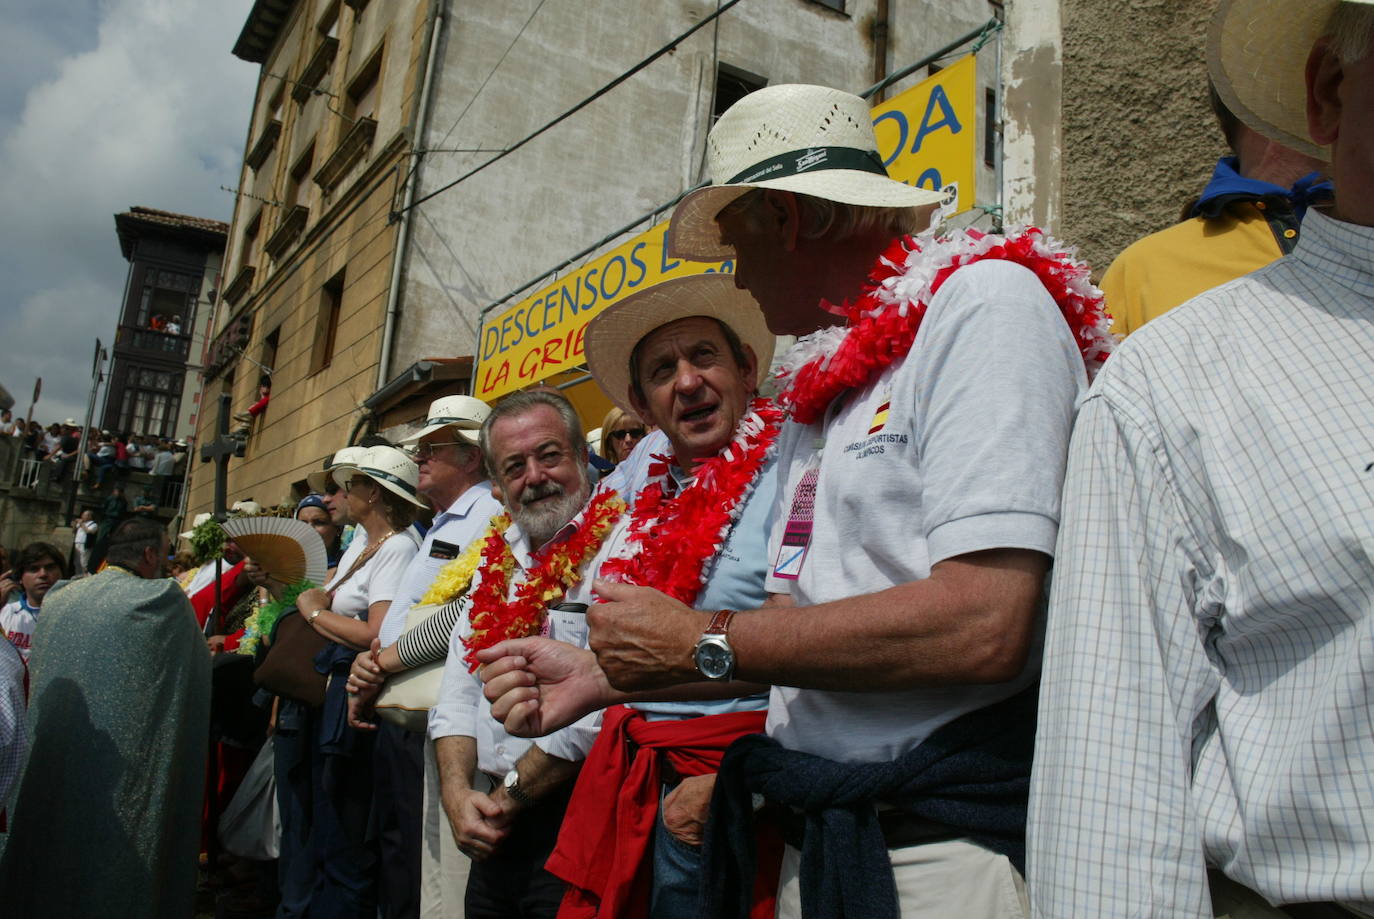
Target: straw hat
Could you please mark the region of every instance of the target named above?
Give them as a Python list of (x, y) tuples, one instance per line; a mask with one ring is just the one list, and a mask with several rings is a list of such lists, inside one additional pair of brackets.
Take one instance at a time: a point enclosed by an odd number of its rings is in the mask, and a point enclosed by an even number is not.
[[(1206, 54), (1209, 74), (1223, 103), (1244, 123), (1281, 144), (1308, 155), (1329, 160), (1329, 148), (1313, 143), (1307, 129), (1305, 65), (1314, 42), (1323, 35), (1341, 0), (1221, 0), (1208, 30)], [(1369, 5), (1374, 0), (1346, 0)]]
[(355, 446), (350, 446), (341, 449), (325, 460), (322, 470), (307, 474), (307, 482), (311, 492), (323, 494), (327, 491), (327, 486), (331, 480), (337, 482), (332, 475), (332, 470), (350, 463), (355, 463), (360, 459), (366, 448)]
[(709, 273), (671, 279), (637, 291), (602, 311), (587, 326), (584, 343), (588, 367), (603, 392), (623, 411), (635, 412), (628, 399), (630, 384), (630, 357), (635, 347), (646, 335), (665, 324), (688, 317), (703, 316), (714, 318), (729, 326), (756, 355), (759, 375), (767, 374), (777, 340), (767, 326), (762, 312), (750, 294), (735, 287), (733, 275)]
[(402, 450), (389, 446), (375, 446), (365, 449), (355, 462), (332, 469), (330, 474), (340, 483), (348, 481), (354, 474), (368, 477), (378, 485), (422, 508), (430, 507), (418, 495), (418, 466)]
[(484, 402), (471, 396), (455, 395), (442, 397), (432, 402), (429, 407), (425, 425), (421, 430), (405, 439), (403, 443), (414, 444), (426, 437), (447, 427), (453, 427), (458, 435), (473, 444), (478, 444), (480, 428), (490, 412), (490, 407)]
[(943, 193), (890, 180), (878, 151), (868, 103), (858, 96), (821, 86), (784, 84), (764, 88), (743, 97), (723, 114), (712, 129), (707, 139), (707, 163), (714, 184), (688, 193), (674, 211), (665, 243), (672, 256), (708, 261), (733, 257), (732, 248), (721, 245), (715, 219), (720, 210), (753, 188), (775, 188), (848, 204), (876, 207), (913, 207), (943, 201)]

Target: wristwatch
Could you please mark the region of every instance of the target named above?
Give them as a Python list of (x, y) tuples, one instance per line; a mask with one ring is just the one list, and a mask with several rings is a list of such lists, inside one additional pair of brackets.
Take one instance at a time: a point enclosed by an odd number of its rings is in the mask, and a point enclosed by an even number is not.
[(519, 805), (527, 807), (532, 805), (536, 802), (520, 788), (518, 769), (513, 767), (508, 771), (503, 780), (502, 785), (507, 795)]
[(720, 610), (715, 613), (703, 634), (696, 643), (694, 654), (695, 666), (706, 679), (718, 681), (729, 681), (734, 678), (735, 660), (733, 652), (726, 635), (730, 622), (737, 611), (731, 610)]

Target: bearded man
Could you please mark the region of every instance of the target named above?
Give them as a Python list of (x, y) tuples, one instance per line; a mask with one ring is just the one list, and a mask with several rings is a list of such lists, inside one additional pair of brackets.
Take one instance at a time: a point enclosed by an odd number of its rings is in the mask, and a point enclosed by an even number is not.
[[(507, 734), (489, 715), (471, 652), (502, 635), (540, 632), (577, 646), (586, 643), (585, 612), (591, 593), (582, 575), (625, 505), (610, 491), (593, 496), (587, 468), (588, 450), (575, 409), (560, 394), (544, 391), (516, 393), (492, 408), (481, 428), (480, 441), (487, 468), (502, 495), (510, 516), (497, 518), (482, 538), (481, 564), (461, 598), (437, 705), (430, 712), (429, 735), (434, 743), (443, 806), (460, 849), (472, 859), (466, 894), (466, 917), (555, 916), (563, 894), (563, 883), (542, 868), (555, 842), (579, 764), (550, 754), (540, 747)], [(567, 732), (594, 731), (594, 725), (572, 725)]]

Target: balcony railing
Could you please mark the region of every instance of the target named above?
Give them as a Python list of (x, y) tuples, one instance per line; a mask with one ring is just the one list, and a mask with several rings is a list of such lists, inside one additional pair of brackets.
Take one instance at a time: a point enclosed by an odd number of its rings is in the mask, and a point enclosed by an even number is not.
[(131, 326), (120, 325), (117, 332), (116, 345), (184, 362), (188, 358), (191, 337), (186, 334), (174, 334)]

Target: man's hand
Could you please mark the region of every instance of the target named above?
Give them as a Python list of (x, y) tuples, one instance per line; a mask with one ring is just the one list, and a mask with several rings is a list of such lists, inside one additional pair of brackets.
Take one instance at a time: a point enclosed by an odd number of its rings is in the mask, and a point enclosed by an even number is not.
[(261, 587), (265, 587), (269, 586), (270, 578), (266, 572), (255, 560), (250, 557), (245, 559), (243, 568), (241, 570), (242, 576), (254, 585)]
[(610, 685), (622, 691), (650, 690), (700, 679), (693, 657), (696, 643), (709, 623), (711, 615), (697, 611), (654, 589), (628, 585), (597, 579), (592, 586), (605, 603), (593, 605), (587, 612), (591, 648)]
[(348, 691), (362, 693), (370, 689), (375, 694), (383, 685), (387, 677), (377, 660), (381, 647), (379, 638), (374, 638), (371, 643), (370, 650), (359, 653), (352, 664), (347, 684)]
[(694, 846), (702, 846), (716, 775), (711, 774), (684, 778), (674, 790), (665, 797), (662, 807), (662, 819), (669, 833), (683, 843)]
[(479, 672), (487, 699), (492, 703), (492, 716), (503, 723), (506, 731), (514, 736), (531, 737), (544, 736), (605, 705), (609, 688), (592, 652), (556, 640), (539, 637), (504, 641), (477, 654), (484, 665)]
[(490, 856), (495, 849), (508, 835), (510, 820), (499, 804), (486, 794), (470, 789), (465, 789), (450, 791), (446, 789), (442, 791), (443, 804), (458, 848), (475, 861), (480, 861)]
[(17, 582), (7, 574), (0, 577), (0, 597), (7, 598), (13, 592), (18, 590), (19, 586)]

